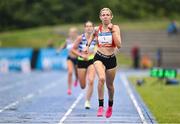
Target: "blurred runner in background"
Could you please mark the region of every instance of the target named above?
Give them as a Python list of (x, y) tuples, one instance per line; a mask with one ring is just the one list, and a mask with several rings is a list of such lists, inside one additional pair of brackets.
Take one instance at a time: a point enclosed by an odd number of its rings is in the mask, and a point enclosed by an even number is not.
[(79, 36), (76, 40), (74, 45), (71, 51), (77, 55), (78, 55), (78, 76), (80, 83), (81, 88), (84, 89), (86, 86), (86, 82), (87, 84), (86, 77), (88, 81), (88, 84), (86, 96), (85, 107), (86, 109), (90, 109), (91, 105), (90, 106), (90, 101), (93, 91), (94, 82), (95, 76), (95, 71), (93, 63), (94, 54), (94, 50), (96, 45), (96, 41), (94, 40), (92, 41), (89, 49), (89, 53), (88, 54), (83, 51), (86, 46), (87, 42), (89, 39), (94, 29), (94, 25), (91, 21), (87, 21), (84, 25), (84, 33)]
[(68, 54), (67, 61), (68, 77), (68, 87), (67, 94), (70, 95), (72, 94), (72, 84), (73, 70), (74, 68), (75, 75), (75, 79), (74, 84), (75, 88), (78, 84), (78, 80), (77, 67), (77, 56), (71, 52), (71, 48), (73, 47), (74, 42), (78, 35), (78, 32), (76, 27), (71, 27), (69, 30), (68, 38), (66, 40), (65, 44), (62, 45), (64, 46), (59, 47), (58, 50), (59, 51), (62, 49), (66, 49), (64, 48), (68, 49), (69, 53)]

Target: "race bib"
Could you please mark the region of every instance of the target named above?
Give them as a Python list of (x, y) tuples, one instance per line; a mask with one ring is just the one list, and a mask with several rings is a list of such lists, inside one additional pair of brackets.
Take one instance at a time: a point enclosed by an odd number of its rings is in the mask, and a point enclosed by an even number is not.
[(109, 32), (102, 32), (98, 34), (98, 41), (99, 45), (104, 46), (111, 46), (112, 44), (112, 34)]

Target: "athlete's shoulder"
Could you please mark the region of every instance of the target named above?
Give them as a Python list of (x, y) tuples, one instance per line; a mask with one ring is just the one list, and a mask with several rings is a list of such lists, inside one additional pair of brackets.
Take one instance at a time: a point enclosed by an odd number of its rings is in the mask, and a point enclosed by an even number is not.
[(113, 27), (116, 28), (120, 28), (119, 25), (113, 24)]
[(77, 38), (78, 41), (82, 40), (83, 34), (80, 34)]
[(119, 25), (113, 25), (113, 29), (111, 30), (115, 31), (119, 31), (120, 29)]

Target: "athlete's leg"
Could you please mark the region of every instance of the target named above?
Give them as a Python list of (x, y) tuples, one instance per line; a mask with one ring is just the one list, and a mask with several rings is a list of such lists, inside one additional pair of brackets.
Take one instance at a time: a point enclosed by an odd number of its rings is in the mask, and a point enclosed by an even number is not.
[(74, 64), (74, 68), (75, 78), (74, 86), (76, 87), (78, 84), (78, 75), (77, 68), (77, 64)]
[(96, 72), (98, 76), (98, 95), (99, 99), (104, 99), (104, 89), (105, 75), (105, 67), (102, 63), (101, 61), (95, 61), (94, 64)]
[(96, 71), (96, 72), (98, 76), (98, 92), (99, 106), (97, 114), (97, 116), (103, 116), (103, 108), (104, 104), (103, 106), (104, 102), (104, 89), (105, 75), (105, 67), (102, 63), (101, 61), (95, 61), (94, 64)]
[(114, 80), (116, 71), (116, 68), (112, 68), (114, 69), (110, 69), (106, 70), (106, 83), (108, 91), (109, 100), (108, 103), (108, 107), (106, 112), (106, 116), (107, 118), (111, 117), (112, 113), (113, 100), (114, 94), (114, 82), (113, 84)]
[(110, 69), (106, 70), (106, 83), (108, 91), (109, 99), (111, 102), (113, 100), (114, 92), (114, 83), (113, 82), (115, 77), (116, 69), (117, 68), (112, 68), (114, 69)]
[(70, 95), (71, 94), (72, 82), (72, 76), (73, 68), (73, 64), (71, 60), (67, 60), (67, 64), (68, 74), (68, 94)]
[(83, 90), (86, 86), (86, 73), (87, 69), (85, 68), (79, 68), (77, 69), (78, 73), (78, 77), (80, 84), (80, 85)]
[(86, 97), (86, 100), (90, 101), (91, 95), (92, 97), (94, 83), (95, 75), (95, 69), (93, 64), (92, 64), (88, 67), (87, 71), (88, 85)]

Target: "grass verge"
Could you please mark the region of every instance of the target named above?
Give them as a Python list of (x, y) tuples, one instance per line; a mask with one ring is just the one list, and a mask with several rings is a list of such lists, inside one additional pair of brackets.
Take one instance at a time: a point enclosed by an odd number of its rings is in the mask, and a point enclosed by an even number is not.
[[(130, 81), (133, 83), (136, 88), (136, 89), (140, 94), (142, 98), (148, 107), (155, 117), (158, 123), (180, 123), (180, 84), (178, 85), (165, 85), (162, 80), (157, 80), (159, 79), (149, 77), (145, 78), (145, 82), (142, 86), (138, 86), (136, 85), (137, 77), (129, 77)], [(180, 80), (180, 75), (178, 75), (177, 79)]]

